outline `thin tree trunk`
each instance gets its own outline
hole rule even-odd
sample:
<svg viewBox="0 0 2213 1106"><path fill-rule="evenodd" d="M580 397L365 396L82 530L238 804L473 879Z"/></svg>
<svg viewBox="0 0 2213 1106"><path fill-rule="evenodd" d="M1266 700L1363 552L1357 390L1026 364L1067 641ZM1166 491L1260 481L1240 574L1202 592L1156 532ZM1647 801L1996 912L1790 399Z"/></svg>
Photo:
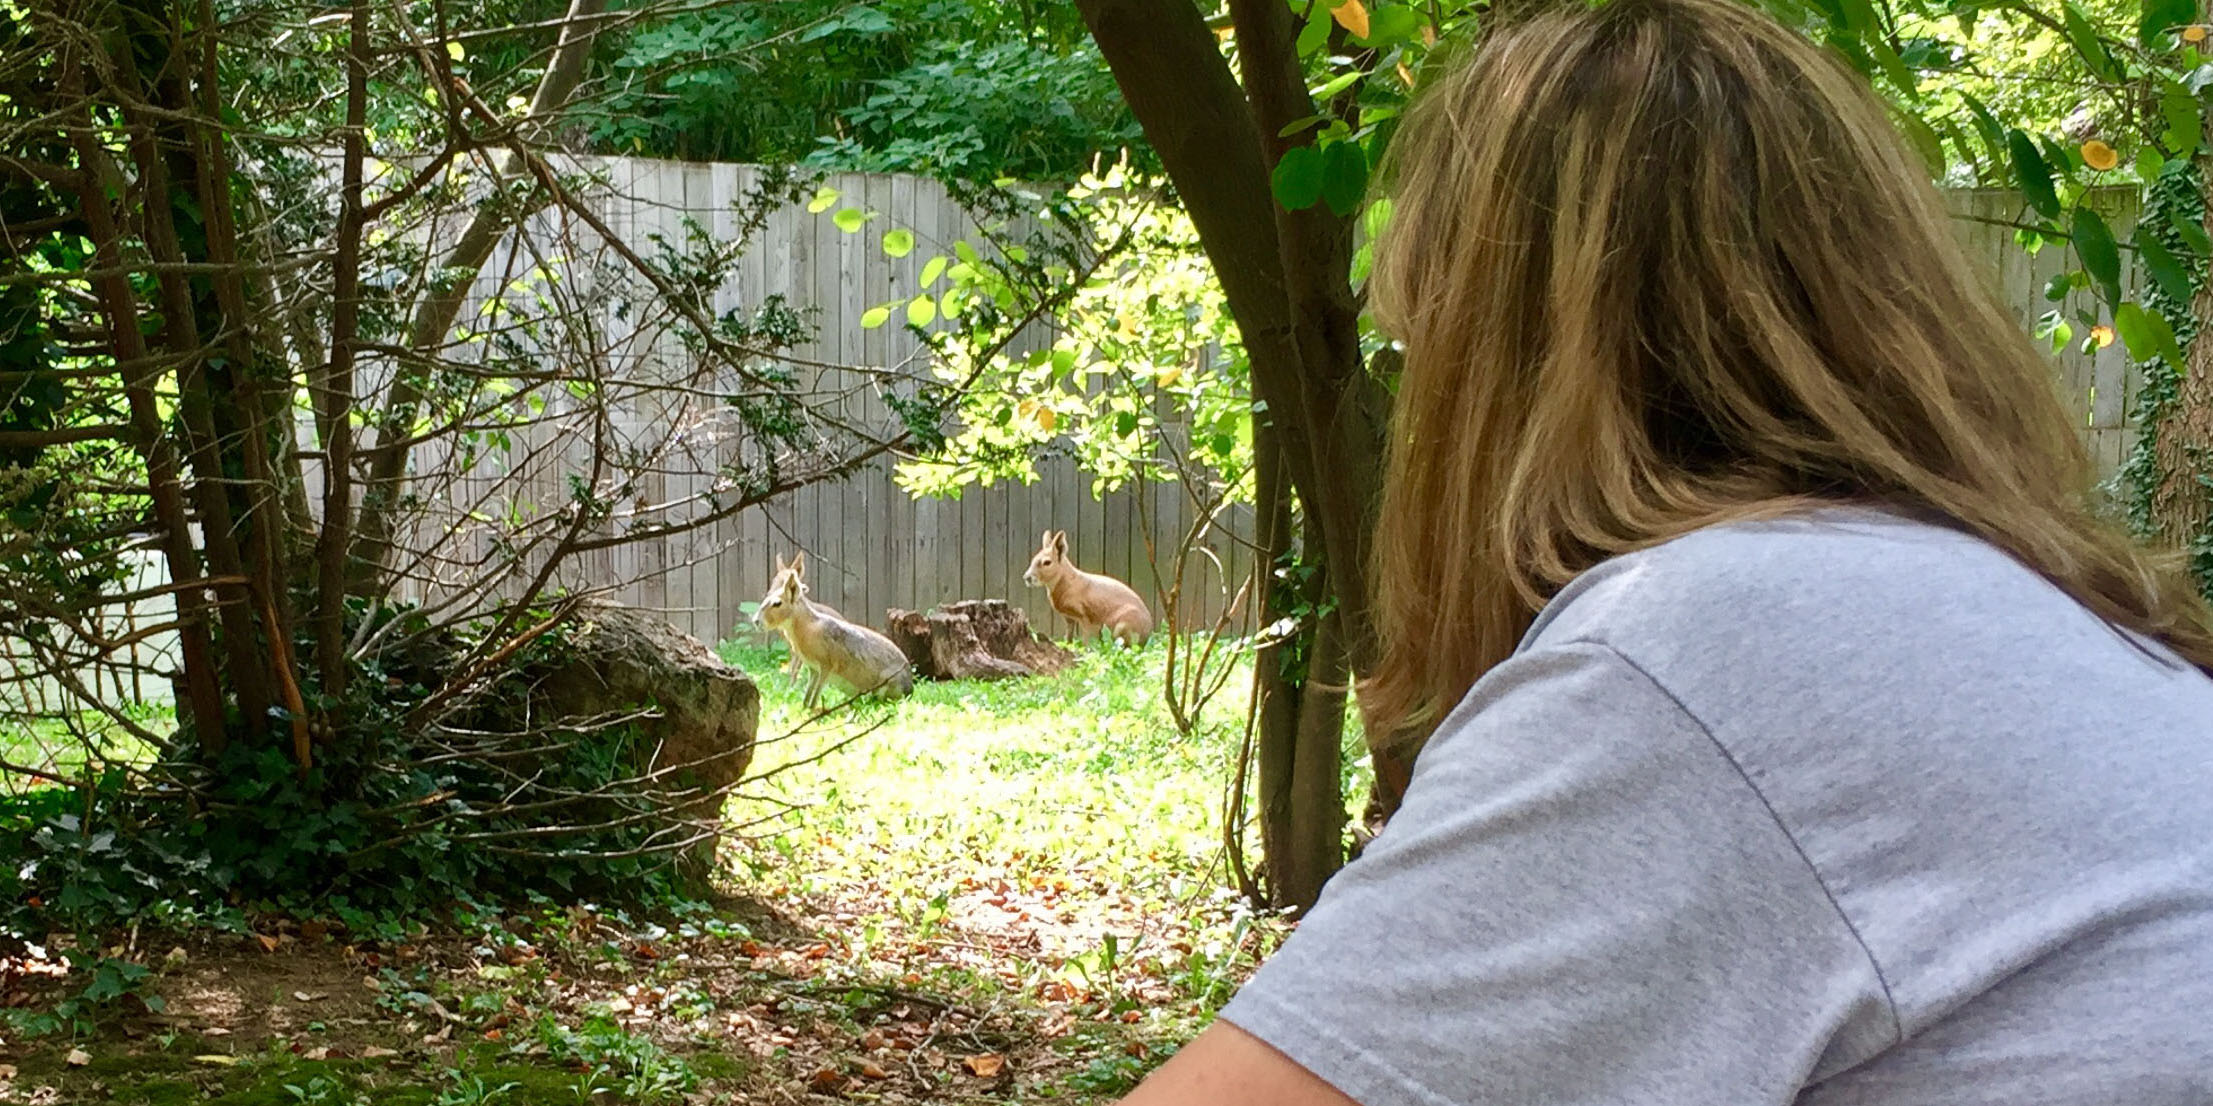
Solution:
<svg viewBox="0 0 2213 1106"><path fill-rule="evenodd" d="M193 541L176 454L166 436L155 389L159 374L144 341L134 292L125 273L120 234L103 182L119 178L88 116L87 120L69 128L79 158L78 187L80 206L95 252L93 285L122 374L135 447L146 467L148 489L171 581L175 581L184 697L194 738L211 754L220 752L226 743L225 713L208 622L208 597L195 582L204 579L203 565ZM73 56L64 63L63 89L70 99L80 101L86 96L79 59Z"/></svg>
<svg viewBox="0 0 2213 1106"><path fill-rule="evenodd" d="M347 76L346 124L343 135L340 218L334 255L330 360L319 386L310 391L325 430L323 514L317 548L317 608L315 618L316 663L325 697L337 698L346 684L344 615L348 586L347 558L352 546L354 512L352 507L354 378L360 302L359 286L360 254L365 219L363 198L366 151L367 72L371 53L369 0L354 0L350 13L351 30L346 58Z"/></svg>

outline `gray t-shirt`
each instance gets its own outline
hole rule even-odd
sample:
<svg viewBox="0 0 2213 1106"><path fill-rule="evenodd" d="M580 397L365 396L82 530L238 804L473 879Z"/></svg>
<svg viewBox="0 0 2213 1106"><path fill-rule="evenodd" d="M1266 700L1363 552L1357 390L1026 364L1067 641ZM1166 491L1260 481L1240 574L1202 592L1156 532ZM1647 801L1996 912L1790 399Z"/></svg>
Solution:
<svg viewBox="0 0 2213 1106"><path fill-rule="evenodd" d="M1868 510L1840 509L1716 527L1596 567L1549 604L1514 657L1484 676L1419 756L1403 809L1222 1015L1367 1106L1533 1106L1630 1103L1675 1106L2206 1106L2213 1103L2213 681L2161 648L2120 633L1996 548L1955 531Z"/></svg>

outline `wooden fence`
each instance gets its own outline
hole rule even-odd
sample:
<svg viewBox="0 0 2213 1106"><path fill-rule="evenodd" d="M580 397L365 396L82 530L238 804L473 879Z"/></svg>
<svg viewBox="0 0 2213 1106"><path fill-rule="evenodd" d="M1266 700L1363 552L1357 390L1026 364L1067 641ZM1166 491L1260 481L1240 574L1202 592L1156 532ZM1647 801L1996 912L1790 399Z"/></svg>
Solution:
<svg viewBox="0 0 2213 1106"><path fill-rule="evenodd" d="M996 482L949 500L913 499L893 481L889 462L874 462L847 480L806 488L706 528L593 554L579 565L570 582L615 585L613 599L667 612L672 621L709 643L743 632L745 605L761 598L775 556L807 551L814 596L854 618L880 624L888 607L922 608L960 598L1000 597L1021 604L1041 628L1059 626L1042 594L1024 586L1022 574L1043 530L1066 529L1077 564L1125 578L1150 599L1163 586L1155 567L1194 518L1186 491L1172 484L1137 486L1096 498L1089 479L1063 457L1043 463L1035 483ZM837 207L860 207L880 213L865 233L841 232L829 211L810 213L795 205L776 212L713 304L717 313L776 294L816 311L816 339L792 353L805 362L922 371L914 338L896 326L863 329L859 316L871 306L913 295L922 263L973 230L970 216L935 182L903 176L840 173L826 182L841 193ZM732 235L732 206L761 173L748 166L609 159L595 163L610 179L602 215L616 234L637 245L656 233L679 239L687 216L718 236ZM1962 191L1951 196L1961 235L2027 328L2048 308L2041 289L2064 262L2058 247L2029 258L2012 240L2018 213L2001 194ZM2126 419L2133 377L2119 344L2089 356L2072 347L2057 357L2058 384L2103 472L2116 470L2133 438ZM1248 512L1228 514L1184 569L1195 618L1210 618L1252 569ZM637 499L666 502L707 491L719 458L703 455L690 467L671 465ZM478 302L511 294L514 251L478 281ZM454 504L503 495L485 484L515 476L491 473L453 485ZM919 242L912 254L892 259L878 246L882 229L909 227ZM628 355L681 368L682 354L665 334ZM886 420L891 414L864 388L841 398L855 418ZM685 411L647 405L629 413L636 430L649 431ZM2124 196L2097 198L2124 238L2133 219ZM470 545L468 511L427 516ZM412 463L418 472L435 470L444 457L425 447ZM641 522L618 511L610 531ZM165 643L148 642L142 651L165 652Z"/></svg>

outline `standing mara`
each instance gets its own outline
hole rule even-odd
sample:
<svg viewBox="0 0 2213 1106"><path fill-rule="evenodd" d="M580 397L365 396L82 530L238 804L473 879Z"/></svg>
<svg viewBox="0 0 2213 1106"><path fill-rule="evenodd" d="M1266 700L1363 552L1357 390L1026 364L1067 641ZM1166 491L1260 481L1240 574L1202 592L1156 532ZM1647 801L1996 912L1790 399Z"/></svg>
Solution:
<svg viewBox="0 0 2213 1106"><path fill-rule="evenodd" d="M809 709L818 705L824 684L832 677L858 694L873 694L888 698L902 698L913 689L913 677L905 654L888 638L868 627L847 621L829 608L807 599L803 560L797 556L789 567L781 562L756 615L757 621L786 637L796 661L804 662L813 672L803 701Z"/></svg>

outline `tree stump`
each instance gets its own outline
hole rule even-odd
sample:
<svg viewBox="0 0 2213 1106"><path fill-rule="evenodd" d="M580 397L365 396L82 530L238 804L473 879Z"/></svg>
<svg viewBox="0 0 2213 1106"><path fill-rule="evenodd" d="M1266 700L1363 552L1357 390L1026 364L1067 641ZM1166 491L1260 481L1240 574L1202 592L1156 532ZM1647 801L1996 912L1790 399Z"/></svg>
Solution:
<svg viewBox="0 0 2213 1106"><path fill-rule="evenodd" d="M889 635L906 654L920 677L936 680L967 679L997 680L1059 673L1075 660L1072 653L1036 634L1029 626L1024 611L1000 599L958 601L924 612L895 609L889 610Z"/></svg>

